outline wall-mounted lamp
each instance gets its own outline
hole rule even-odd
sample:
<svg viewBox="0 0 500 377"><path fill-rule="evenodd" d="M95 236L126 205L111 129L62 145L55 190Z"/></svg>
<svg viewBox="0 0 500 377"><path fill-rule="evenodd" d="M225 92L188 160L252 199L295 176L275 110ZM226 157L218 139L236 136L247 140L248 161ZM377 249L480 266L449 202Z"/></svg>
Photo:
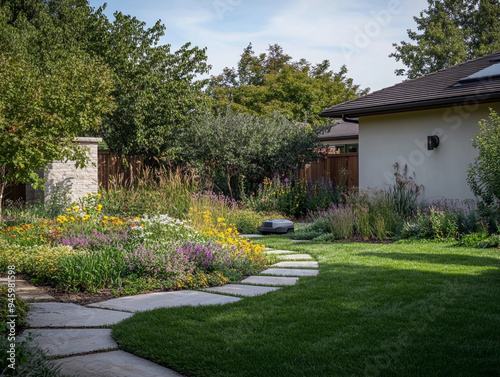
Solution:
<svg viewBox="0 0 500 377"><path fill-rule="evenodd" d="M437 135L427 136L427 144L428 150L433 150L439 146L439 138Z"/></svg>

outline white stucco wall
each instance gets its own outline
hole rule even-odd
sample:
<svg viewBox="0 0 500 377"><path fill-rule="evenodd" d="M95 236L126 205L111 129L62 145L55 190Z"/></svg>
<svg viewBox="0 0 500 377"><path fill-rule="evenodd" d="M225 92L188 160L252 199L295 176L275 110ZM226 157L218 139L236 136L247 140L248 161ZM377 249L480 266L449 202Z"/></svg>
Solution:
<svg viewBox="0 0 500 377"><path fill-rule="evenodd" d="M467 183L467 169L477 155L477 151L472 146L471 140L479 130L478 121L488 117L490 107L499 112L500 103L483 105L471 104L467 106L362 117L360 118L359 139L360 152L359 157L359 182L360 188L376 187L381 188L393 180L393 166L396 161L402 166L406 164L416 175L416 182L423 185L424 189L420 199L428 201L442 198L461 199L474 199ZM433 151L427 151L427 138L431 135L438 135L440 139L440 146Z"/></svg>

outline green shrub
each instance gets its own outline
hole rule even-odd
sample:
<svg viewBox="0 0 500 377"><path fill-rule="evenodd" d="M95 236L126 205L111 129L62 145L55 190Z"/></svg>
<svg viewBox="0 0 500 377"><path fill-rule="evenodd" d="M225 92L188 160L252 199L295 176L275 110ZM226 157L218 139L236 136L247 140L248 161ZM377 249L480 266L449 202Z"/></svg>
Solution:
<svg viewBox="0 0 500 377"><path fill-rule="evenodd" d="M447 212L435 207L433 205L419 209L413 219L405 221L400 236L404 238L431 239L438 239L455 238L458 236L459 220L459 215L455 212Z"/></svg>
<svg viewBox="0 0 500 377"><path fill-rule="evenodd" d="M330 230L330 224L329 220L327 216L322 216L322 214L326 212L322 211L319 211L315 213L310 214L314 222L312 223L314 224L309 227L305 229L309 229L314 230L320 233L328 233Z"/></svg>
<svg viewBox="0 0 500 377"><path fill-rule="evenodd" d="M324 232L312 229L311 230L311 227L305 229L297 231L296 231L290 235L290 238L296 240L312 240L316 238L325 234Z"/></svg>
<svg viewBox="0 0 500 377"><path fill-rule="evenodd" d="M54 283L59 269L59 262L62 257L80 253L66 246L60 246L52 247L44 245L40 246L27 247L15 245L10 245L0 239L0 271L7 272L7 265L16 265L16 273L22 273L27 275L36 282L41 283Z"/></svg>
<svg viewBox="0 0 500 377"><path fill-rule="evenodd" d="M332 185L331 180L322 178L313 182L300 179L293 179L276 177L272 179L265 179L258 189L256 194L249 196L243 196L243 200L246 205L253 210L259 212L278 212L286 216L302 217L308 213L327 209L333 204L337 204L342 196L342 191Z"/></svg>
<svg viewBox="0 0 500 377"><path fill-rule="evenodd" d="M477 248L498 247L500 244L500 235L495 234L493 235L488 235L488 231L484 230L480 232L476 232L461 236L458 241L459 246L475 247Z"/></svg>
<svg viewBox="0 0 500 377"><path fill-rule="evenodd" d="M126 276L127 268L124 252L111 247L100 251L90 251L66 257L59 258L59 268L55 278L57 285L64 287L70 291L79 291L98 292L101 288L121 287L123 280Z"/></svg>
<svg viewBox="0 0 500 377"><path fill-rule="evenodd" d="M500 117L495 111L491 110L488 120L479 121L480 131L473 140L473 147L478 149L479 155L470 167L467 180L474 194L482 200L478 204L480 212L489 222L490 227L500 222Z"/></svg>
<svg viewBox="0 0 500 377"><path fill-rule="evenodd" d="M11 291L9 293L9 287L5 286L0 286L0 327L3 323L4 326L9 320L8 315L11 314L18 315L15 319L16 323L16 332L19 332L23 329L28 325L26 321L27 313L29 309L29 305L28 302L22 299L17 295ZM14 312L9 312L9 303L13 304Z"/></svg>
<svg viewBox="0 0 500 377"><path fill-rule="evenodd" d="M336 239L334 234L330 233L326 233L318 236L313 239L314 241L323 242L330 242L335 240Z"/></svg>
<svg viewBox="0 0 500 377"><path fill-rule="evenodd" d="M132 276L122 280L122 286L114 288L112 290L114 296L119 296L134 295L146 291L152 291L163 288L161 281L151 278L141 277L139 278Z"/></svg>
<svg viewBox="0 0 500 377"><path fill-rule="evenodd" d="M481 232L476 232L465 235L460 237L457 243L461 246L480 248L485 248L489 246L488 238L488 234L485 230Z"/></svg>

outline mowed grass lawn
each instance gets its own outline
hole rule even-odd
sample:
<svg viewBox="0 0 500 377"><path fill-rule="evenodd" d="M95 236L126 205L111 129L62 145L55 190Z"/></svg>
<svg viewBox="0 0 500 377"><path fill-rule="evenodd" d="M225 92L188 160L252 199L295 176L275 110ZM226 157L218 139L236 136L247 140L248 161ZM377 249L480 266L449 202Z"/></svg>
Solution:
<svg viewBox="0 0 500 377"><path fill-rule="evenodd" d="M263 242L269 247L307 252L319 261L321 273L317 276L301 278L297 285L283 288L279 291L224 306L171 308L138 313L114 327L113 335L122 349L173 369L188 376L500 376L500 249L459 248L447 243L377 244L345 243L294 243L280 237L266 237Z"/></svg>

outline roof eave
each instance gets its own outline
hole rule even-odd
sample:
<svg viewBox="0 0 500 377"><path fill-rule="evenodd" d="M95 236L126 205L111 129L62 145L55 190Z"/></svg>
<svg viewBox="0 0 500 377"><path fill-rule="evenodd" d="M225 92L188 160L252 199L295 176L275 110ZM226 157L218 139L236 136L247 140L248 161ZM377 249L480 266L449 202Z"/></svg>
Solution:
<svg viewBox="0 0 500 377"><path fill-rule="evenodd" d="M340 141L342 140L357 139L359 138L359 135L357 134L353 135L350 135L335 137L319 136L318 138L322 141L330 140L333 141L339 140Z"/></svg>
<svg viewBox="0 0 500 377"><path fill-rule="evenodd" d="M321 117L336 118L342 118L342 116L355 117L374 115L378 115L397 112L401 112L440 108L456 105L467 105L477 103L483 103L494 102L500 100L500 92L494 92L496 93L477 94L460 97L444 98L425 101L398 104L394 104L382 106L369 107L358 109L349 109L341 110L327 109L319 114Z"/></svg>

